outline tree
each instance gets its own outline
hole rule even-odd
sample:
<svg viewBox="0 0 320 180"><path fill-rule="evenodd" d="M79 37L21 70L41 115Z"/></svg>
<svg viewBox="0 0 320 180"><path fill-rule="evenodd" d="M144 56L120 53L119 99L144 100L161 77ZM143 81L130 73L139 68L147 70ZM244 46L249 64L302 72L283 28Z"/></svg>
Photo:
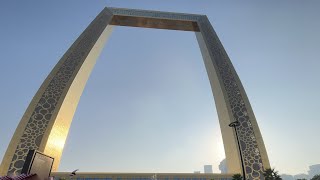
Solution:
<svg viewBox="0 0 320 180"><path fill-rule="evenodd" d="M266 180L282 180L282 179L278 173L274 168L272 169L269 168L265 170L263 174L265 179Z"/></svg>
<svg viewBox="0 0 320 180"><path fill-rule="evenodd" d="M320 174L319 174L317 175L316 175L312 178L310 179L313 180L320 180Z"/></svg>
<svg viewBox="0 0 320 180"><path fill-rule="evenodd" d="M242 174L235 174L232 176L232 180L242 180L243 179L241 175Z"/></svg>

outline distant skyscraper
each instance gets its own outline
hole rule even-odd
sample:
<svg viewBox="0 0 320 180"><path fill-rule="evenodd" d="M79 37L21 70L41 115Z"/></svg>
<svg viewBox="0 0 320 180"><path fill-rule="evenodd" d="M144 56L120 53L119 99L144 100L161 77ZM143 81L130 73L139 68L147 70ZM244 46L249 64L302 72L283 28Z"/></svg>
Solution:
<svg viewBox="0 0 320 180"><path fill-rule="evenodd" d="M204 173L213 173L212 166L213 165L204 165Z"/></svg>
<svg viewBox="0 0 320 180"><path fill-rule="evenodd" d="M294 175L294 179L309 179L309 176L306 174L296 174L298 175Z"/></svg>
<svg viewBox="0 0 320 180"><path fill-rule="evenodd" d="M282 179L285 180L303 179L310 179L314 177L315 175L320 174L320 164L317 164L309 166L309 169L308 174L301 174L293 175L281 174Z"/></svg>
<svg viewBox="0 0 320 180"><path fill-rule="evenodd" d="M295 180L293 176L294 175L282 174L280 175L283 180Z"/></svg>
<svg viewBox="0 0 320 180"><path fill-rule="evenodd" d="M309 178L311 178L316 175L319 174L320 174L320 164L315 164L317 165L313 165L309 166L309 170L310 169L308 172Z"/></svg>
<svg viewBox="0 0 320 180"><path fill-rule="evenodd" d="M226 161L226 159L224 159L220 162L219 166L219 170L222 172L220 173L227 173L228 171Z"/></svg>

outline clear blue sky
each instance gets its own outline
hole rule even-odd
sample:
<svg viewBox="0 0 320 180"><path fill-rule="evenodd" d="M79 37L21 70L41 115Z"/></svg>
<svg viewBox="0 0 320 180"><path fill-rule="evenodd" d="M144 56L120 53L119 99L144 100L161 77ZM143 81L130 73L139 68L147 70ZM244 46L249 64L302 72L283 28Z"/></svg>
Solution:
<svg viewBox="0 0 320 180"><path fill-rule="evenodd" d="M1 84L0 95L1 124L0 129L0 161L16 127L33 96L45 78L63 54L100 11L107 6L205 14L213 25L232 61L241 79L250 100L262 133L272 166L282 173L295 174L307 171L309 165L320 163L319 149L320 125L319 117L320 87L320 44L320 1L300 1L295 0L279 1L250 1L176 0L136 0L86 1L81 0L59 1L6 1L0 2L0 80ZM75 115L65 148L59 171L69 171L78 168L82 171L159 172L191 172L202 169L204 164L212 164L216 173L219 162L224 158L222 141L213 98L200 52L194 33L188 32L121 27L116 27L105 47L87 84Z"/></svg>

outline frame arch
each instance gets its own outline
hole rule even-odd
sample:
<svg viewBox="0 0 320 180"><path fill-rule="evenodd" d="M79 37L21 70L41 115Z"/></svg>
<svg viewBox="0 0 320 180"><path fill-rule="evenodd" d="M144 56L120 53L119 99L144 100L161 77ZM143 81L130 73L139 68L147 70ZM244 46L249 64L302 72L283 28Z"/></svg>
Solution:
<svg viewBox="0 0 320 180"><path fill-rule="evenodd" d="M73 116L86 83L105 42L111 33L114 25L189 31L194 31L198 41L209 79L214 97L219 119L220 127L222 134L229 173L241 173L240 155L236 138L234 131L228 125L237 119L240 123L237 131L245 167L245 173L248 179L263 179L263 170L270 167L267 154L260 131L247 96L238 76L233 66L207 17L203 15L176 13L118 8L104 8L101 12L79 37L63 56L45 80L32 100L21 120L11 140L0 167L0 175L20 173L29 149L36 149L55 158L53 171L57 170Z"/></svg>

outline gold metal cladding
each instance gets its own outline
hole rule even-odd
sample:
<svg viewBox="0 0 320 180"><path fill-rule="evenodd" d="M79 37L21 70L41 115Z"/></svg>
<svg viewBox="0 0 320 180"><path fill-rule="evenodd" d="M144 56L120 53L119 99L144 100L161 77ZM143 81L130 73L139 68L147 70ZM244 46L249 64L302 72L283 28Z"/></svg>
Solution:
<svg viewBox="0 0 320 180"><path fill-rule="evenodd" d="M28 151L30 149L35 149L47 153L55 159L53 167L53 171L57 170L64 145L72 119L73 115L86 82L92 68L97 58L108 35L111 31L112 25L108 25L112 18L112 13L105 8L86 29L63 56L44 82L36 94L23 117L9 145L2 162L1 169L1 174L18 174L20 173Z"/></svg>
<svg viewBox="0 0 320 180"><path fill-rule="evenodd" d="M0 167L0 175L20 173L27 153L29 149L36 149L55 158L53 171L57 170L73 116L88 78L92 70L105 42L110 34L113 25L189 31L194 31L196 35L210 82L216 104L225 151L229 173L241 173L241 168L239 151L234 131L227 125L236 120L241 123L237 129L245 167L245 172L248 179L263 179L262 170L270 167L267 154L260 131L245 91L233 66L207 17L203 15L177 13L118 8L105 8L86 29L64 55L43 83L31 102L20 122L11 140Z"/></svg>

